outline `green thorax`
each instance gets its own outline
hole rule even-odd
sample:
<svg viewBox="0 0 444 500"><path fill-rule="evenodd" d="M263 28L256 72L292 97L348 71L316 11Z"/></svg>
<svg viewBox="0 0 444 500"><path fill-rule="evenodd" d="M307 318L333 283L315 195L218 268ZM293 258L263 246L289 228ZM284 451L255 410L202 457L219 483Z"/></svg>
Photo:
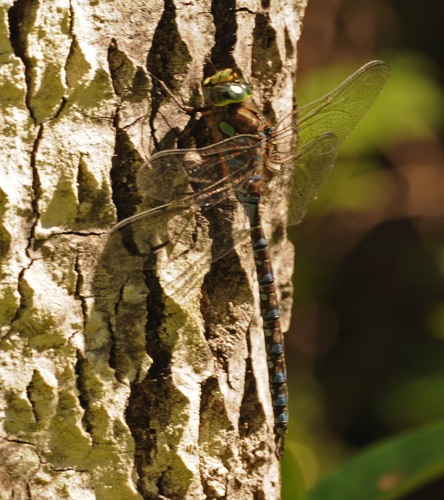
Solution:
<svg viewBox="0 0 444 500"><path fill-rule="evenodd" d="M241 78L231 69L225 69L208 78L203 81L203 92L207 105L211 106L211 113L209 117L212 128L217 130L222 133L222 137L215 137L216 141L239 134L263 134L268 124L256 107L249 99L253 95L253 90L251 86Z"/></svg>

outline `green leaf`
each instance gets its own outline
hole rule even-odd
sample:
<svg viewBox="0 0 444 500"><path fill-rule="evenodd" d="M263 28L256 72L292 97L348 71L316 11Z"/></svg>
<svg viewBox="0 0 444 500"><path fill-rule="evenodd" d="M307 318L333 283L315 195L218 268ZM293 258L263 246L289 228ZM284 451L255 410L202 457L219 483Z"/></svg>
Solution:
<svg viewBox="0 0 444 500"><path fill-rule="evenodd" d="M409 433L374 446L340 468L317 484L308 494L308 500L371 500L396 499L407 493L411 492L439 477L444 476L444 422Z"/></svg>

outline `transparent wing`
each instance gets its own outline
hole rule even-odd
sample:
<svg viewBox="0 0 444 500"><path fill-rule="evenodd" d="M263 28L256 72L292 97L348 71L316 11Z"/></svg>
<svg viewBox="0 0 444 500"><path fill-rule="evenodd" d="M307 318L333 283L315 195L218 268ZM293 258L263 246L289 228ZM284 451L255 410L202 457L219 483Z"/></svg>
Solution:
<svg viewBox="0 0 444 500"><path fill-rule="evenodd" d="M281 171L291 171L287 192L289 202L288 225L298 224L305 215L311 202L316 196L331 171L340 145L365 115L381 91L388 77L389 71L388 66L381 61L373 61L362 67L331 92L319 99L297 110L282 120L274 135L274 150L270 155L271 162L282 164Z"/></svg>
<svg viewBox="0 0 444 500"><path fill-rule="evenodd" d="M121 221L113 228L113 232L120 230L124 239L136 249L136 253L145 257L145 269L166 268L172 262L183 258L196 268L200 268L226 254L250 232L242 208L237 201L235 193L237 186L253 173L255 161L264 140L255 136L241 135L205 148L197 149L164 151L154 155L139 173L137 182L140 190L151 204L161 200L166 202ZM185 276L190 270L184 269ZM205 248L211 252L204 252Z"/></svg>
<svg viewBox="0 0 444 500"><path fill-rule="evenodd" d="M330 93L290 114L276 127L272 138L266 139L251 135L239 135L205 148L198 149L162 151L152 156L138 173L138 186L151 205L162 203L118 223L112 230L125 230L130 226L140 252L147 257L147 268L163 266L184 256L193 263L202 255L202 246L211 245L210 260L216 260L224 255L249 233L244 218L234 215L240 208L235 195L236 187L254 172L258 155L265 155L266 141L271 143L267 148L271 163L281 164L281 181L287 183L286 191L289 202L288 224L297 224L305 215L310 203L324 183L334 163L340 143L345 139L369 109L381 90L388 77L388 67L382 61L374 61L361 68ZM211 212L212 228L207 223Z"/></svg>
<svg viewBox="0 0 444 500"><path fill-rule="evenodd" d="M389 68L383 61L372 61L360 68L336 88L319 99L299 108L293 113L284 118L276 128L275 141L278 146L288 140L293 131L297 135L296 144L292 145L292 151L287 148L280 152L282 159L289 155L297 156L299 152L312 140L329 132L334 133L340 142L344 141L351 132L365 115L381 91L389 76ZM274 161L279 161L278 155Z"/></svg>
<svg viewBox="0 0 444 500"><path fill-rule="evenodd" d="M258 153L257 149L264 140L256 136L250 135L240 135L201 149L171 150L164 151L154 154L141 168L138 174L137 183L140 191L150 198L168 202L182 201L187 204L191 203L202 204L199 200L201 196L206 203L211 203L211 193L215 194L243 180L254 167L251 162Z"/></svg>
<svg viewBox="0 0 444 500"><path fill-rule="evenodd" d="M340 143L338 137L333 133L329 132L314 139L303 148L297 158L297 162L293 168L291 179L289 186L288 213L288 225L298 224L305 216L311 202L316 196L326 180L334 164L338 151Z"/></svg>
<svg viewBox="0 0 444 500"><path fill-rule="evenodd" d="M134 216L130 224L122 224L119 231L114 231L111 238L119 233L126 247L132 249L132 253L143 258L143 270L163 269L164 290L171 296L186 297L187 291L192 291L195 283L202 279L209 270L211 263L218 260L243 241L248 241L249 231L247 219L242 206L238 203L233 186L224 189L223 198L216 202L213 191L207 194L211 204L205 204L203 195L188 198L201 204L188 205L182 200L178 203L171 203L146 211L140 217Z"/></svg>

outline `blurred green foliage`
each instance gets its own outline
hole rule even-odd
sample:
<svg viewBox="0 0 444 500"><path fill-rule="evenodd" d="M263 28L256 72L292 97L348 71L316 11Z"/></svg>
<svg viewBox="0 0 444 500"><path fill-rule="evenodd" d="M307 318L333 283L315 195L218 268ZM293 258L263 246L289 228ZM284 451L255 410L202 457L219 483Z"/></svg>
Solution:
<svg viewBox="0 0 444 500"><path fill-rule="evenodd" d="M444 440L444 422L399 436L395 439L380 443L372 447L340 468L316 486L307 496L308 500L386 500L403 497L408 493L444 474L444 456L442 450L442 444Z"/></svg>
<svg viewBox="0 0 444 500"><path fill-rule="evenodd" d="M431 157L428 148L438 144L443 133L444 92L437 82L433 64L423 55L392 52L389 57L382 57L391 67L390 79L374 106L341 149L341 154L331 175L302 225L288 232L296 247L293 326L287 337L287 362L290 380L290 429L287 442L287 453L283 462L283 499L305 498L295 485L301 473L306 488L313 487L326 472L336 468L368 444L408 429L415 429L431 422L444 422L444 404L442 396L444 379L444 221L425 214L412 218L408 211L408 202L415 187L408 178L410 166L396 163L404 149L413 143L427 158ZM302 105L330 91L357 68L358 64L318 70L299 80L297 87L298 100ZM327 496L323 495L312 498L386 498L382 496ZM347 474L338 469L339 481L347 482ZM418 168L420 175L428 176L432 170ZM385 450L387 457L391 456L390 442ZM418 443L418 468L421 457ZM420 193L422 198L427 199L428 193ZM411 488L421 483L412 481ZM434 497L416 497L430 500Z"/></svg>
<svg viewBox="0 0 444 500"><path fill-rule="evenodd" d="M333 171L317 202L311 207L311 213L319 215L337 209L369 209L376 203L381 204L387 194L387 186L382 175L373 175L380 167L371 155L377 150L383 151L398 143L413 140L423 140L432 139L444 131L444 93L434 78L432 65L416 54L403 54L384 59L390 65L390 77L383 91L362 121L352 133L349 139L341 146L340 155ZM298 81L297 88L297 98L301 105L316 99L330 91L356 70L357 66L348 64L315 71Z"/></svg>
<svg viewBox="0 0 444 500"><path fill-rule="evenodd" d="M341 149L342 155L356 154L374 147L385 148L397 142L413 139L426 139L443 130L444 122L444 95L442 89L436 80L432 63L419 54L395 53L382 58L390 67L390 77L383 91L364 119L352 134L351 139L345 142ZM315 100L334 88L358 68L348 64L314 71L298 80L296 88L297 99L300 105Z"/></svg>

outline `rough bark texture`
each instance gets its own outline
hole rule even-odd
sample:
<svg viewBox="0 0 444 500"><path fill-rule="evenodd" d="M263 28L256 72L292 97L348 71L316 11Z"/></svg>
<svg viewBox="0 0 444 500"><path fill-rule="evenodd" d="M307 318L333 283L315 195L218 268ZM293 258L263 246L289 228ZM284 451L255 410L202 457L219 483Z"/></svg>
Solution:
<svg viewBox="0 0 444 500"><path fill-rule="evenodd" d="M136 498L279 498L279 467L274 455L272 415L252 256L248 247L242 247L215 264L178 268L175 292L169 295L165 277L152 271L144 272L143 258L118 234L106 234L116 221L135 213L141 200L134 183L137 170L154 148L175 147L178 134L188 127L189 117L153 89L147 69L161 78L187 104L202 104L199 86L205 66L238 67L256 89L256 101L276 120L291 109L296 46L304 0L296 8L293 1L203 1L159 0L98 2L76 1L2 0L0 10L0 35L1 175L0 179L1 339L0 355L1 411L0 482L1 498L131 499ZM284 326L288 323L292 251L283 240L277 247L275 266L281 286ZM196 255L212 252L197 240Z"/></svg>

